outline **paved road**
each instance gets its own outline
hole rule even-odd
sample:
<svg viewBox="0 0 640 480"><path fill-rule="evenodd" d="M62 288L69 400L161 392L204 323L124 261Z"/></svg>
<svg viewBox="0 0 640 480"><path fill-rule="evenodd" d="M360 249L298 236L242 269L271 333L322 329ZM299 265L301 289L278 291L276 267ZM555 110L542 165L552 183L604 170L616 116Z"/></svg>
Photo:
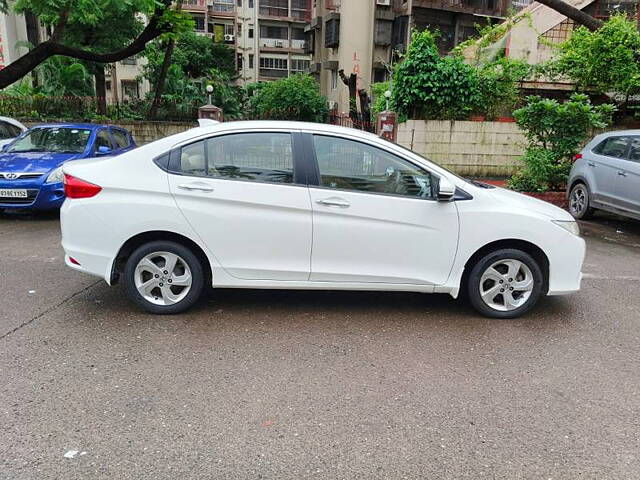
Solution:
<svg viewBox="0 0 640 480"><path fill-rule="evenodd" d="M486 320L444 295L302 292L220 291L187 315L157 318L140 313L124 298L124 292L64 268L56 217L0 216L0 479L290 479L312 478L531 479L640 479L640 224L611 218L582 224L589 247L583 292L573 297L548 299L528 317L514 321ZM63 457L70 450L78 451L74 458Z"/></svg>

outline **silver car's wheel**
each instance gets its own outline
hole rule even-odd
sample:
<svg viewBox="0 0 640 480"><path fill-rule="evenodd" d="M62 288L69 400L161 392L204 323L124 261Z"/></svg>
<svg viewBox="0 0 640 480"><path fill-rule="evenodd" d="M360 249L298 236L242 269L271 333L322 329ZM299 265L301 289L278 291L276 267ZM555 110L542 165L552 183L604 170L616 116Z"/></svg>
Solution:
<svg viewBox="0 0 640 480"><path fill-rule="evenodd" d="M183 300L189 293L192 287L193 279L188 263L181 257L174 253L163 251L157 251L144 256L136 265L134 276L135 287L140 295L147 301L155 305L168 306L176 304Z"/></svg>
<svg viewBox="0 0 640 480"><path fill-rule="evenodd" d="M502 259L493 263L482 274L479 284L480 296L485 304L490 308L498 311L507 312L515 310L526 304L530 297L534 287L534 277L529 267L524 263L518 260L512 259Z"/></svg>
<svg viewBox="0 0 640 480"><path fill-rule="evenodd" d="M578 219L583 219L588 217L593 213L593 209L590 206L590 198L589 191L586 185L582 183L578 183L572 189L569 196L569 209L572 216Z"/></svg>

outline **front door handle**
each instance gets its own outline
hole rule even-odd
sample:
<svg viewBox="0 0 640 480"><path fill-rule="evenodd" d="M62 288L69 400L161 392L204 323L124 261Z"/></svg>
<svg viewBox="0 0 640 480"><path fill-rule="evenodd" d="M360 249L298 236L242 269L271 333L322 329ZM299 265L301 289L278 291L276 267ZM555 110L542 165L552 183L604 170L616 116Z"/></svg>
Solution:
<svg viewBox="0 0 640 480"><path fill-rule="evenodd" d="M622 171L619 171L617 172L619 176L625 177L627 176L626 172Z"/></svg>
<svg viewBox="0 0 640 480"><path fill-rule="evenodd" d="M195 184L182 184L178 185L178 188L189 191L199 191L207 193L213 192L214 188L206 185L204 184L197 184L193 183Z"/></svg>
<svg viewBox="0 0 640 480"><path fill-rule="evenodd" d="M326 199L317 200L317 202L316 203L327 206L334 206L343 208L347 208L350 207L350 203L347 201L343 199L337 198L328 198Z"/></svg>
<svg viewBox="0 0 640 480"><path fill-rule="evenodd" d="M591 167L595 167L595 163L593 162L588 162L587 165Z"/></svg>

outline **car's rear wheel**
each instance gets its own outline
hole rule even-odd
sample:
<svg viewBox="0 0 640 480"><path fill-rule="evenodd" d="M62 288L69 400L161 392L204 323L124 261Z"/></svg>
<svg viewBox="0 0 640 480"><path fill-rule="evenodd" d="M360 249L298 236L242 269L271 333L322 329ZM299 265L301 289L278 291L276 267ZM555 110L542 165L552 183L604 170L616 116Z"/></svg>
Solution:
<svg viewBox="0 0 640 480"><path fill-rule="evenodd" d="M182 312L193 306L200 298L204 285L204 273L201 263L191 250L180 244L168 241L156 241L143 245L135 250L127 260L124 273L126 290L131 299L146 311L155 314L173 314Z"/></svg>
<svg viewBox="0 0 640 480"><path fill-rule="evenodd" d="M467 294L472 305L479 313L492 318L513 318L523 315L533 308L543 293L544 283L544 275L540 266L533 257L525 252L515 249L502 249L487 254L476 263L469 275L467 285Z"/></svg>
<svg viewBox="0 0 640 480"><path fill-rule="evenodd" d="M586 219L593 215L594 210L590 205L590 193L588 187L583 183L576 183L571 190L569 197L569 210L573 217L577 219Z"/></svg>

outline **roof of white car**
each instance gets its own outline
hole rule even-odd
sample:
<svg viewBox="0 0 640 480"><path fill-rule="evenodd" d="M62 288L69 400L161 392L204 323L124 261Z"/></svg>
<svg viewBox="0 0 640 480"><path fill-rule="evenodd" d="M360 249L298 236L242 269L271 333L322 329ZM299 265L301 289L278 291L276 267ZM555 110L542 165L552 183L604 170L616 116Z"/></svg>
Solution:
<svg viewBox="0 0 640 480"><path fill-rule="evenodd" d="M176 145L199 137L222 132L228 132L248 130L283 130L288 131L309 130L319 132L333 133L346 135L368 139L381 139L377 135L359 130L351 128L319 123L286 121L262 120L252 120L248 121L236 121L219 123L193 128L178 134L163 138L144 147L160 151L165 148L171 148Z"/></svg>
<svg viewBox="0 0 640 480"><path fill-rule="evenodd" d="M26 131L27 127L17 120L9 117L0 116L0 121L8 122L9 123L19 128L24 131Z"/></svg>

